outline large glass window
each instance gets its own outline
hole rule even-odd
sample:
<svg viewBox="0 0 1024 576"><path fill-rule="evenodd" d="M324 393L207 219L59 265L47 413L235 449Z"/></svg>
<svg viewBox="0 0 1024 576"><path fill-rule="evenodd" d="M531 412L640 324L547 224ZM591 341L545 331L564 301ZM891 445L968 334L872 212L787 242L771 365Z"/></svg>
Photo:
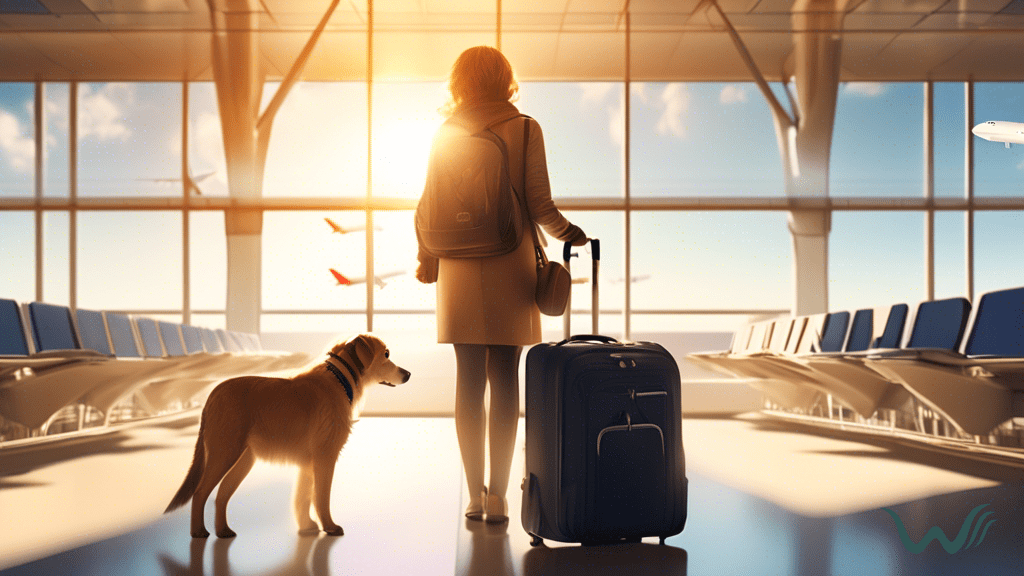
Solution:
<svg viewBox="0 0 1024 576"><path fill-rule="evenodd" d="M771 111L756 86L750 83L633 83L631 98L631 194L636 197L667 196L779 196L784 195L784 179Z"/></svg>
<svg viewBox="0 0 1024 576"><path fill-rule="evenodd" d="M45 211L43 217L43 301L53 304L70 305L70 214L65 211Z"/></svg>
<svg viewBox="0 0 1024 576"><path fill-rule="evenodd" d="M936 197L964 198L965 194L965 89L963 83L934 83L933 88L933 139L934 193Z"/></svg>
<svg viewBox="0 0 1024 576"><path fill-rule="evenodd" d="M381 286L375 293L374 310L432 310L435 306L435 285L421 284L415 277L418 247L413 219L414 211L379 211L374 214L374 255L375 275ZM377 329L379 320L375 318L374 325Z"/></svg>
<svg viewBox="0 0 1024 576"><path fill-rule="evenodd" d="M446 84L438 82L396 82L375 84L373 88L373 196L418 198L423 191L431 142L437 129L444 120L439 111L447 99ZM363 148L364 172L366 140L364 127L363 140L358 144Z"/></svg>
<svg viewBox="0 0 1024 576"><path fill-rule="evenodd" d="M25 302L35 300L35 229L33 213L20 211L5 211L0 213L0 276L0 297Z"/></svg>
<svg viewBox="0 0 1024 576"><path fill-rule="evenodd" d="M622 82L583 82L571 83L549 82L522 82L520 86L520 99L516 104L520 111L535 118L539 124L543 133L549 178L553 197L621 197L623 192L624 90Z"/></svg>
<svg viewBox="0 0 1024 576"><path fill-rule="evenodd" d="M974 286L975 298L990 291L1024 286L1024 280L1020 272L1024 267L1024 255L1019 248L1019 240L1024 232L1024 212L1016 211L980 211L975 213L974 278Z"/></svg>
<svg viewBox="0 0 1024 576"><path fill-rule="evenodd" d="M262 240L262 294L263 310L365 310L367 303L365 287L366 275L365 253L366 245L364 212L351 211L341 212L276 211L265 213ZM343 229L352 232L336 233L325 218L329 219ZM332 268L346 278L350 285L334 277Z"/></svg>
<svg viewBox="0 0 1024 576"><path fill-rule="evenodd" d="M70 141L69 130L70 88L68 83L47 83L43 85L44 99L44 121L45 143L43 163L44 177L43 192L44 196L63 197L69 196L70 169L69 158Z"/></svg>
<svg viewBox="0 0 1024 576"><path fill-rule="evenodd" d="M980 197L1016 197L1024 195L1024 146L1014 145L1007 149L1004 143L988 141L974 136L974 195ZM976 83L974 87L974 124L978 124L989 121L1002 121L1019 122L1024 105L1024 83L1013 83L995 82L993 83Z"/></svg>
<svg viewBox="0 0 1024 576"><path fill-rule="evenodd" d="M641 212L633 214L632 263L632 308L635 313L651 310L719 310L742 309L788 310L792 302L792 264L791 243L784 212Z"/></svg>
<svg viewBox="0 0 1024 576"><path fill-rule="evenodd" d="M966 296L966 232L965 213L960 211L936 211L934 222L934 263L935 269L934 284L935 298L940 299Z"/></svg>
<svg viewBox="0 0 1024 576"><path fill-rule="evenodd" d="M828 305L830 311L859 309L897 303L912 303L924 300L924 218L920 212L905 211L889 212L837 212L833 214L828 256L829 290Z"/></svg>
<svg viewBox="0 0 1024 576"><path fill-rule="evenodd" d="M0 83L0 197L30 197L34 195L35 151L34 118L34 85L29 83Z"/></svg>
<svg viewBox="0 0 1024 576"><path fill-rule="evenodd" d="M195 187L191 194L209 197L228 196L227 178L223 139L215 87L213 82L189 83L188 137L189 141L188 154L188 166L190 177Z"/></svg>
<svg viewBox="0 0 1024 576"><path fill-rule="evenodd" d="M333 196L364 197L366 193L367 155L366 87L364 83L344 82L302 82L294 84L274 119L269 145L262 195L269 197L328 197ZM264 90L263 98L265 106L277 91L278 83L270 83Z"/></svg>
<svg viewBox="0 0 1024 576"><path fill-rule="evenodd" d="M164 211L89 211L77 213L77 307L101 310L180 310L182 305L182 212Z"/></svg>
<svg viewBox="0 0 1024 576"><path fill-rule="evenodd" d="M832 143L829 190L831 196L896 197L921 197L923 188L923 89L921 83L890 83L854 82L842 84L839 90Z"/></svg>
<svg viewBox="0 0 1024 576"><path fill-rule="evenodd" d="M178 83L112 83L84 83L78 85L78 195L85 197L182 196L181 167L182 85Z"/></svg>
<svg viewBox="0 0 1024 576"><path fill-rule="evenodd" d="M227 256L224 213L219 211L190 212L189 218L190 305L194 310L218 310L222 311L226 309L227 281Z"/></svg>

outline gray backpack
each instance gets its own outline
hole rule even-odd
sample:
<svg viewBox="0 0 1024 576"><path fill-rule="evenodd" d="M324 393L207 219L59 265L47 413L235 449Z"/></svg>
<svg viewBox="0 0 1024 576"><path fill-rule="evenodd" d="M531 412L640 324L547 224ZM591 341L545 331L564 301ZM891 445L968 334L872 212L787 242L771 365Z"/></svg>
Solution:
<svg viewBox="0 0 1024 576"><path fill-rule="evenodd" d="M506 143L488 126L472 134L452 119L443 125L431 151L424 191L416 208L415 223L419 244L431 255L438 258L476 258L502 255L514 251L521 243L526 223L523 201L511 183Z"/></svg>

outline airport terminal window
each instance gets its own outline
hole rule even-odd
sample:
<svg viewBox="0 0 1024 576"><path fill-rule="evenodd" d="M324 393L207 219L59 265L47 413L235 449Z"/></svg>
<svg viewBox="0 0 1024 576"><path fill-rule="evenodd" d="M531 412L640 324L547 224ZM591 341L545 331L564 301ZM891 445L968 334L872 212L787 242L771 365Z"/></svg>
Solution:
<svg viewBox="0 0 1024 576"><path fill-rule="evenodd" d="M70 242L70 214L65 211L44 211L43 216L43 301L48 303L62 305L70 305L70 268L69 264Z"/></svg>
<svg viewBox="0 0 1024 576"><path fill-rule="evenodd" d="M520 97L516 104L520 111L535 118L543 131L549 176L553 197L623 197L624 84L620 82L521 82Z"/></svg>
<svg viewBox="0 0 1024 576"><path fill-rule="evenodd" d="M199 190L198 194L205 197L223 197L228 195L226 165L218 104L216 98L215 85L211 82L196 82L188 84L188 168L192 179Z"/></svg>
<svg viewBox="0 0 1024 576"><path fill-rule="evenodd" d="M35 301L35 246L34 239L35 229L33 212L25 211L1 211L0 216L0 276L0 298L14 299L23 302Z"/></svg>
<svg viewBox="0 0 1024 576"><path fill-rule="evenodd" d="M78 85L78 195L85 197L182 196L181 167L182 83L112 83L83 83Z"/></svg>
<svg viewBox="0 0 1024 576"><path fill-rule="evenodd" d="M975 217L974 293L977 298L985 292L1014 287L1022 285L1021 272L1024 267L1024 259L1019 248L1019 240L1024 234L1024 211L977 211Z"/></svg>
<svg viewBox="0 0 1024 576"><path fill-rule="evenodd" d="M435 286L420 283L415 278L418 245L413 220L414 211L376 211L374 215L374 258L375 274L385 286L376 289L374 299L374 310L397 310L402 309L425 310L433 310L435 306ZM378 320L375 316L374 324L375 330L378 325Z"/></svg>
<svg viewBox="0 0 1024 576"><path fill-rule="evenodd" d="M373 197L417 198L422 194L431 142L437 129L444 120L439 111L448 98L446 84L441 82L386 82L373 84L373 131L372 151L373 159ZM360 145L364 148L364 172L365 168L365 127Z"/></svg>
<svg viewBox="0 0 1024 576"><path fill-rule="evenodd" d="M180 310L182 305L182 213L173 211L84 211L77 214L77 307L101 310Z"/></svg>
<svg viewBox="0 0 1024 576"><path fill-rule="evenodd" d="M43 127L46 151L43 158L43 195L51 197L68 197L70 192L70 179L69 150L70 146L69 133L70 89L68 83L44 83L43 90L45 107Z"/></svg>
<svg viewBox="0 0 1024 576"><path fill-rule="evenodd" d="M192 309L205 310L222 310L226 309L227 263L225 221L223 211L194 211L189 213L189 225L190 305Z"/></svg>
<svg viewBox="0 0 1024 576"><path fill-rule="evenodd" d="M360 211L328 212L316 211L271 211L264 214L262 245L262 308L266 310L365 310L367 302L364 284L340 286L330 272L331 267L351 279L363 279L366 275L365 245L366 237L362 231L342 234L335 233L323 218L327 217L343 228L361 227L365 225L365 214Z"/></svg>
<svg viewBox="0 0 1024 576"><path fill-rule="evenodd" d="M1006 149L1004 143L987 141L974 136L974 196L979 197L1014 197L1024 195L1024 145L1012 145L1011 149ZM1024 83L994 82L979 82L974 85L974 124L990 121L1001 121L1022 122L1021 110L1024 110Z"/></svg>
<svg viewBox="0 0 1024 576"><path fill-rule="evenodd" d="M261 314L260 328L264 334L273 333L304 334L309 337L307 341L298 345L310 345L321 346L326 340L325 336L335 337L339 336L346 337L366 331L366 318L365 313L344 314L304 314L300 312L295 312L284 314ZM289 342L288 347L296 346L297 342ZM267 342L267 348L272 349L273 345Z"/></svg>
<svg viewBox="0 0 1024 576"><path fill-rule="evenodd" d="M366 84L354 82L299 82L294 85L275 117L269 145L263 188L264 197L365 197L367 172L367 129ZM277 91L278 83L268 83L263 90L263 105L267 104Z"/></svg>
<svg viewBox="0 0 1024 576"><path fill-rule="evenodd" d="M637 83L631 85L631 194L636 197L673 196L783 196L784 178L771 112L763 96L753 83Z"/></svg>
<svg viewBox="0 0 1024 576"><path fill-rule="evenodd" d="M964 169L965 165L965 92L964 83L941 83L933 83L934 193L936 197L963 198L965 194ZM976 148L979 140L975 140Z"/></svg>
<svg viewBox="0 0 1024 576"><path fill-rule="evenodd" d="M641 315L645 310L688 309L726 310L735 309L789 309L792 303L792 264L791 241L784 212L657 212L636 212L632 217L632 310Z"/></svg>
<svg viewBox="0 0 1024 576"><path fill-rule="evenodd" d="M831 232L828 245L828 302L829 310L846 310L890 304L898 302L910 303L925 300L924 259L924 213L911 211L882 212L840 211L833 213Z"/></svg>
<svg viewBox="0 0 1024 576"><path fill-rule="evenodd" d="M0 197L30 197L34 195L35 154L34 131L34 85L30 83L12 83L2 82L0 86Z"/></svg>
<svg viewBox="0 0 1024 576"><path fill-rule="evenodd" d="M829 191L831 196L842 197L858 196L867 197L921 197L923 188L923 91L921 83L893 83L853 82L841 84L839 88L831 154Z"/></svg>
<svg viewBox="0 0 1024 576"><path fill-rule="evenodd" d="M935 265L934 289L936 299L966 296L966 291L966 241L966 217L963 211L936 211L934 219Z"/></svg>

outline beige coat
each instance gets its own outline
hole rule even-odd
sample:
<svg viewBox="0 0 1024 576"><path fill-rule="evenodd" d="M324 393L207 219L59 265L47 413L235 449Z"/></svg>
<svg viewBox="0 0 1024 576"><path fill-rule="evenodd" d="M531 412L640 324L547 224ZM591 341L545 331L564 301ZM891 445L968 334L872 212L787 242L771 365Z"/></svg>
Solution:
<svg viewBox="0 0 1024 576"><path fill-rule="evenodd" d="M519 247L511 253L501 256L473 259L440 259L436 292L438 343L459 343L513 345L530 345L541 341L540 313L535 303L536 267L532 237L527 229ZM552 201L542 132L538 123L531 118L530 137L527 159L525 194L530 215L550 235L562 241L584 238L583 232L564 217ZM522 190L523 118L515 118L492 128L508 145L511 179L517 190Z"/></svg>

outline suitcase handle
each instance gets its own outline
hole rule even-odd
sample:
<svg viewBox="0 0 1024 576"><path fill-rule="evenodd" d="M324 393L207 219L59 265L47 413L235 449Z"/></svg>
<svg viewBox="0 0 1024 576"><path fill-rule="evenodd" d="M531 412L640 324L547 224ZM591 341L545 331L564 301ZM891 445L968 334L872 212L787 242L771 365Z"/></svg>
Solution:
<svg viewBox="0 0 1024 576"><path fill-rule="evenodd" d="M620 342L616 339L608 336L589 334L572 335L556 344L558 346L563 345L569 342L591 342L595 341L605 343L616 344Z"/></svg>

